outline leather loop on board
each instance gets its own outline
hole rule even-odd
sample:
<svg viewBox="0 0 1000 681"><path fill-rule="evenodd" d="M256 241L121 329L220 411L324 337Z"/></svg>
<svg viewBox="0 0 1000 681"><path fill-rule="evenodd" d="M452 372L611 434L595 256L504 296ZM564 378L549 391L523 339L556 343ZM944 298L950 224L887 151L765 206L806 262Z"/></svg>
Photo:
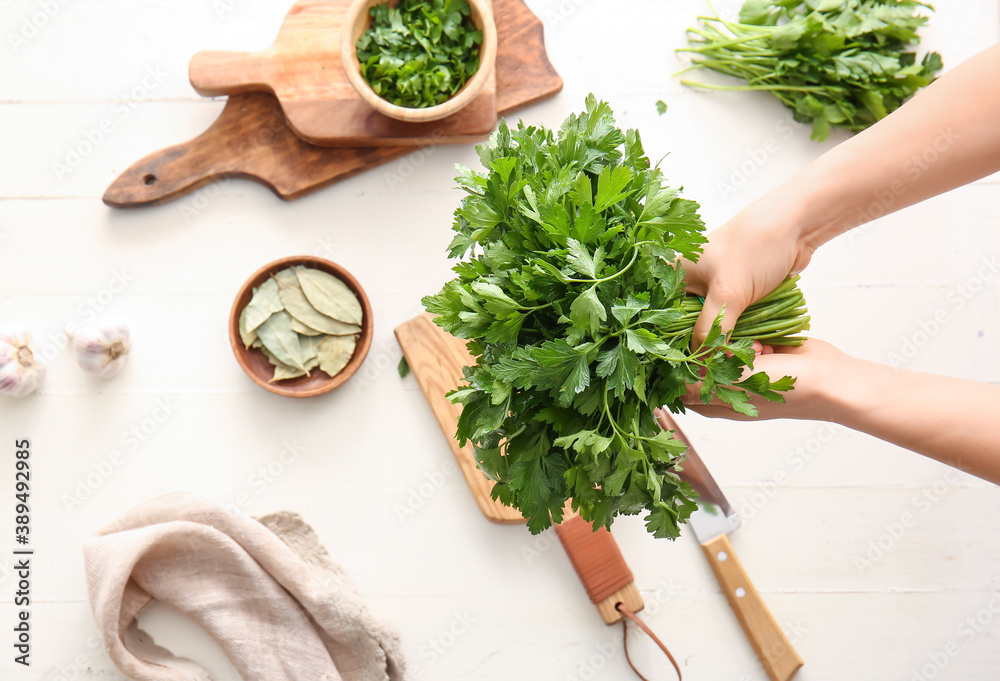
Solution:
<svg viewBox="0 0 1000 681"><path fill-rule="evenodd" d="M672 664L676 672L679 681L683 678L678 664L668 649L653 632L633 611L623 604L620 603L616 605L616 609L624 614L628 618L622 620L624 635L623 643L627 661L632 669L642 681L648 680L640 673L631 660L628 651L628 624L627 620L630 619L648 635L666 655Z"/></svg>
<svg viewBox="0 0 1000 681"><path fill-rule="evenodd" d="M575 516L555 525L555 530L592 603L600 603L634 581L633 575L611 534L603 526L595 532L591 524L579 516Z"/></svg>

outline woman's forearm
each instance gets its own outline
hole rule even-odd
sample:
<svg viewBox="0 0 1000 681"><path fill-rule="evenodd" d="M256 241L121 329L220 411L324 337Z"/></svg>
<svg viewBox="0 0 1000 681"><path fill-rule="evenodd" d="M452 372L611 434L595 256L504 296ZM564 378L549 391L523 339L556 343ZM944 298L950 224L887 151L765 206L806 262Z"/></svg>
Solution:
<svg viewBox="0 0 1000 681"><path fill-rule="evenodd" d="M812 251L827 241L852 228L1000 170L1000 71L1000 45L990 48L954 68L882 121L829 151L789 181L764 197L749 210L762 214L781 215L790 211L802 245Z"/></svg>
<svg viewBox="0 0 1000 681"><path fill-rule="evenodd" d="M830 413L837 422L966 471L1000 485L1000 386L893 368L881 364L844 356L839 379L830 389Z"/></svg>

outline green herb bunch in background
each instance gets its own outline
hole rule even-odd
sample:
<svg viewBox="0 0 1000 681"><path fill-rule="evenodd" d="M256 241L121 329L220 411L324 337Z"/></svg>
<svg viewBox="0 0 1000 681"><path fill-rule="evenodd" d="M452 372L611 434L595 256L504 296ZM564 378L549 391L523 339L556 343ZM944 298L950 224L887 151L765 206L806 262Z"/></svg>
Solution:
<svg viewBox="0 0 1000 681"><path fill-rule="evenodd" d="M694 508L691 489L674 473L686 446L656 425L651 410L663 405L680 412L687 385L702 381L701 399L718 398L745 414L756 414L749 393L780 402L795 380L787 376L774 381L761 372L742 377L753 362L752 338L775 344L802 342L797 334L808 327L803 297L792 279L746 311L732 336L722 335L718 318L704 343L692 351L688 345L702 301L684 293L683 271L677 267L678 256L696 260L705 240L697 203L680 197L645 155L637 130L620 131L608 105L589 96L582 114L570 116L557 131L521 124L513 131L503 122L488 144L477 147L484 171L460 167L458 182L466 194L456 212L450 256L465 258L453 268L457 276L423 303L442 328L467 340L478 364L465 370L466 385L450 395L463 406L456 437L473 442L481 468L495 481L494 497L521 510L536 533L561 519L566 500L586 519L608 527L616 515L646 512L647 528L658 537L674 537Z"/></svg>
<svg viewBox="0 0 1000 681"><path fill-rule="evenodd" d="M721 86L682 80L685 85L712 89L770 91L792 110L797 121L813 124L812 139L824 141L833 125L858 133L886 116L933 79L942 66L941 56L931 51L918 62L915 53L907 48L920 41L916 31L929 20L918 12L931 6L911 0L746 0L736 23L716 16L699 18L701 26L689 28L690 46L679 51L693 53L694 69L704 68L745 80L745 85Z"/></svg>
<svg viewBox="0 0 1000 681"><path fill-rule="evenodd" d="M424 108L443 103L453 96L479 68L479 51L483 36L470 17L470 9L467 0L402 0L393 8L384 3L371 7L372 24L357 41L357 53L362 75L380 97L396 105L411 108Z"/></svg>

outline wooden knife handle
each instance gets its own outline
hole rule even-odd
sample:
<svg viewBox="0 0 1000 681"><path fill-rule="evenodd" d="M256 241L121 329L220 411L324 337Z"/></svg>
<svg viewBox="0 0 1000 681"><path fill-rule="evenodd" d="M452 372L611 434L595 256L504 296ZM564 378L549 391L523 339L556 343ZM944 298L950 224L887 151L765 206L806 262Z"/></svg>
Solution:
<svg viewBox="0 0 1000 681"><path fill-rule="evenodd" d="M729 603L771 681L789 681L803 665L803 662L769 611L756 589L750 581L734 551L727 535L723 534L701 545Z"/></svg>
<svg viewBox="0 0 1000 681"><path fill-rule="evenodd" d="M562 522L556 525L554 529L590 599L595 605L605 624L614 624L622 620L624 616L616 607L619 602L635 612L642 610L644 604L635 584L632 572L626 563L617 543L609 531L602 527L595 532L591 524L567 509Z"/></svg>

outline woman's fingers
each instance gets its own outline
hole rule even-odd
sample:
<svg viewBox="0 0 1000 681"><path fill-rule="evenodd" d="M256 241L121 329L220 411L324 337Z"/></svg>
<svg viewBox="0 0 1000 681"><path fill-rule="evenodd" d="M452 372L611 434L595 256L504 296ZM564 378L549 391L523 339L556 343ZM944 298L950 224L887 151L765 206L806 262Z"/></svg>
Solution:
<svg viewBox="0 0 1000 681"><path fill-rule="evenodd" d="M750 303L749 296L741 293L731 293L720 296L716 289L710 289L706 295L703 307L695 324L692 335L691 348L698 349L710 332L717 316L725 309L725 314L721 322L721 327L723 334L727 334L733 330L739 317Z"/></svg>

